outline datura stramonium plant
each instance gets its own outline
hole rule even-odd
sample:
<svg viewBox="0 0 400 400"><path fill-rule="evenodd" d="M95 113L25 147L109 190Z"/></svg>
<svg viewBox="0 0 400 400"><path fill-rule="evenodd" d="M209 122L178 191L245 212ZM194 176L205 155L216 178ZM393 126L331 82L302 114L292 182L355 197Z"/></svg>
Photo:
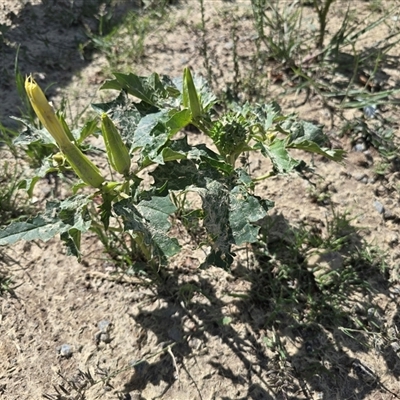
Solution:
<svg viewBox="0 0 400 400"><path fill-rule="evenodd" d="M25 79L25 89L31 104L38 118L43 125L49 132L56 142L59 148L72 168L82 181L91 186L97 188L102 186L104 179L100 173L99 169L86 157L68 135L57 116L52 106L50 105L43 92L31 75Z"/></svg>

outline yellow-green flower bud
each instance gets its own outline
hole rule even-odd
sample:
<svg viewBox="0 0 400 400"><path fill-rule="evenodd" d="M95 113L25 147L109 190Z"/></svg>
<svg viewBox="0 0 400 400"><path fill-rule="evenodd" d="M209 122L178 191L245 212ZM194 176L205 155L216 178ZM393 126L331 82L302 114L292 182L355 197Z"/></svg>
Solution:
<svg viewBox="0 0 400 400"><path fill-rule="evenodd" d="M43 92L31 75L25 79L25 87L27 95L34 110L37 116L43 125L53 137L61 151L77 175L87 184L97 188L101 186L104 180L96 166L87 158L70 138L64 129L63 125L57 117L52 106L50 105Z"/></svg>
<svg viewBox="0 0 400 400"><path fill-rule="evenodd" d="M191 111L192 118L196 118L202 116L203 113L203 109L193 80L192 75L189 68L185 68L183 76L183 106L187 108Z"/></svg>
<svg viewBox="0 0 400 400"><path fill-rule="evenodd" d="M77 175L87 184L93 187L98 188L102 186L104 179L100 173L99 169L89 160L73 142L69 142L68 146L61 148L62 152L64 153L65 157Z"/></svg>
<svg viewBox="0 0 400 400"><path fill-rule="evenodd" d="M113 169L119 173L126 175L129 174L130 167L131 165L131 161L128 149L122 140L121 136L113 122L106 113L103 113L101 117L101 126L102 134L105 144L107 154L109 162Z"/></svg>
<svg viewBox="0 0 400 400"><path fill-rule="evenodd" d="M63 153L59 152L52 156L53 161L59 166L63 166L66 160L65 155Z"/></svg>
<svg viewBox="0 0 400 400"><path fill-rule="evenodd" d="M54 139L59 147L66 145L70 142L70 139L66 133L61 123L57 117L52 106L50 105L43 92L31 75L25 79L25 90L32 106L38 118L45 128L47 129Z"/></svg>

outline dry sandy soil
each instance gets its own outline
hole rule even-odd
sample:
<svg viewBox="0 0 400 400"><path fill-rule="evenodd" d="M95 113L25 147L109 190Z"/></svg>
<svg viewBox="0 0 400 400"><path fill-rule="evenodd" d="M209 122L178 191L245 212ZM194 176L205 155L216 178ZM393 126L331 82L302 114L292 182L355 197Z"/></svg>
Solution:
<svg viewBox="0 0 400 400"><path fill-rule="evenodd" d="M393 168L379 178L373 170L380 161L379 154L370 147L354 148L355 143L345 137L336 137L341 122L336 116L331 122L330 113L316 93L301 106L304 95L291 93L278 100L285 112L296 111L302 117L325 125L334 142L349 152L344 165L314 159L319 176L311 179L316 186L296 176L277 177L259 184L258 194L277 202L270 217L275 227L271 229L269 244L290 242L288 229L303 225L312 226L325 236L334 216L349 212L353 246L368 252L372 245L385 251L387 268L384 272L372 262L358 275L369 284L369 289L349 287L339 315L327 303L323 309L307 308L313 300L277 305L268 283L278 273L262 274L263 261L249 251L241 251L231 273L215 268L199 269L204 254L184 237L185 253L171 262L159 284L116 274L97 241L89 236L84 239L84 263L67 257L58 239L43 243L20 243L4 251L15 260L7 265L18 288L0 299L0 398L8 400L38 399L45 395L50 399L225 399L400 399L400 360L396 345L400 328L399 244L399 198L400 172ZM56 104L67 94L76 116L93 98L100 99L97 88L105 78L105 57L94 53L89 61L78 52L78 44L87 41L82 26L93 24L93 16L82 13L79 2L2 0L0 7L0 19L5 36L0 48L0 116L3 124L13 126L7 115L17 114L18 102L13 77L16 48L20 44L19 63L22 74L34 72L42 85L54 84L48 93ZM198 27L199 13L197 2L193 0L172 9L170 18L174 23L159 26L145 43L145 55L142 64L133 66L136 73L146 74L154 71L177 76L187 64L205 75ZM233 79L232 41L230 13L249 14L249 1L233 2L205 1L209 29L207 39L212 69L220 72L214 84L218 87ZM332 268L346 268L353 255L329 252L309 259L298 277L288 277L283 285L298 285L316 263ZM254 48L254 32L251 21L243 17L238 26L240 60L245 65ZM399 87L398 58L396 63L382 68L387 88ZM266 92L270 100L282 92L282 82L270 80ZM327 31L334 32L344 3L337 2ZM383 28L362 40L361 46L371 45L386 34ZM359 10L360 24L367 13L367 2L354 2ZM259 74L274 76L274 64L266 64ZM41 185L35 195L42 202L45 191ZM125 3L116 13L122 14L134 4ZM315 201L315 194L329 194L325 201ZM252 170L259 168L258 159L251 159ZM396 109L386 108L378 111L396 114ZM362 120L362 112L357 110L345 115L353 114ZM399 45L391 53L400 54Z"/></svg>

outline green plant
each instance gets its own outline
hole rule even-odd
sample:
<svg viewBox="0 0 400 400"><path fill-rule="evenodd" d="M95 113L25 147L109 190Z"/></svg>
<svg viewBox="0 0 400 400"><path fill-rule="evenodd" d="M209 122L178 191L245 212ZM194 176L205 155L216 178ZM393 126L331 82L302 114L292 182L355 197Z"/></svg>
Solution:
<svg viewBox="0 0 400 400"><path fill-rule="evenodd" d="M329 185L324 183L322 179L315 184L310 185L307 191L310 198L312 202L314 202L320 205L326 205L330 203L331 195L329 191Z"/></svg>
<svg viewBox="0 0 400 400"><path fill-rule="evenodd" d="M13 290L11 286L12 286L13 282L12 278L4 272L2 271L0 271L0 296L2 296L6 293L10 293Z"/></svg>
<svg viewBox="0 0 400 400"><path fill-rule="evenodd" d="M180 247L177 238L169 237L170 219L178 210L171 198L172 193L195 192L201 197L203 211L197 215L202 221L211 250L205 262L226 268L233 262L232 246L256 241L259 228L255 223L264 217L272 203L253 194L256 182L274 175L303 169L305 164L291 156L290 149L298 149L322 155L334 161L341 161L343 150L331 150L326 147L327 139L320 128L308 122L299 121L293 116L283 116L277 104L239 106L222 115L217 115L213 107L217 100L202 79L193 79L189 69L185 69L182 79L173 80L154 74L148 77L115 73L115 79L106 82L101 88L120 91L116 99L106 103L93 104L94 109L104 118L112 120L112 135L121 134L123 144L117 141L113 147L106 141L107 155L118 156L120 145L128 146L130 157L135 156L135 167L129 171L111 161L111 166L123 173L109 179L101 177L82 152L73 152L74 158L70 158L71 145L65 145L68 129L63 118L47 110L48 106L42 94L35 99L36 88L31 78L27 79L27 88L39 117L56 139L51 144L61 152L56 160L51 156L44 159L42 167L31 180L24 185L30 194L38 179L48 172L74 172L83 180L72 187L74 194L63 200L50 200L43 213L24 222L11 224L0 232L0 245L10 244L18 240L49 239L59 233L71 253L80 256L81 233L91 230L100 236L107 237L109 231L118 232L121 238L128 234L145 261L154 266L165 263L168 257L177 253ZM264 176L251 177L237 162L243 152L259 152L272 161L271 171ZM218 153L203 144L193 146L188 143L187 136L175 137L191 123L212 139ZM71 143L79 149L87 135L93 131L93 121L89 130L86 126L72 137ZM154 183L146 187L139 175L148 169ZM46 140L47 132L29 126L32 131ZM82 186L92 186L92 192L76 193ZM94 198L99 205L93 208ZM129 94L140 101L132 101Z"/></svg>
<svg viewBox="0 0 400 400"><path fill-rule="evenodd" d="M319 95L327 106L338 111L348 108L356 108L375 107L392 102L391 97L399 92L395 89L383 90L379 83L375 86L375 78L389 59L388 52L399 43L399 32L395 29L391 29L388 34L373 47L359 51L358 42L362 36L385 25L389 25L389 21L395 9L390 9L377 19L373 13L365 18L366 23L361 24L355 15L355 10L348 6L337 32L332 35L327 44L323 46L324 38L322 34L322 29L325 25L328 12L332 2L327 0L324 7L317 7L320 24L320 33L317 46L320 50L313 55L304 57L302 62L309 67L306 69L300 64L294 70L295 75L299 77L301 82L296 88L308 88ZM315 60L319 60L318 64L310 68L310 63Z"/></svg>
<svg viewBox="0 0 400 400"><path fill-rule="evenodd" d="M29 206L28 205L28 198L19 191L19 185L22 175L20 168L16 165L13 166L9 161L2 162L0 180L0 207L1 211L0 216L0 225L5 225L20 218L28 213Z"/></svg>
<svg viewBox="0 0 400 400"><path fill-rule="evenodd" d="M194 208L193 204L188 200L189 193L185 191L178 193L171 192L171 197L174 204L176 208L175 216L177 220L181 222L183 226L192 239L196 244L200 244L205 237L205 233L203 228L201 222L204 218L204 211L200 208Z"/></svg>
<svg viewBox="0 0 400 400"><path fill-rule="evenodd" d="M0 145L1 145L5 144L15 157L16 153L16 149L14 145L13 141L18 135L18 131L5 127L0 121Z"/></svg>
<svg viewBox="0 0 400 400"><path fill-rule="evenodd" d="M300 33L302 21L302 10L297 1L293 2L289 5L280 8L277 2L266 0L251 0L255 24L258 36L258 42L264 43L269 58L273 59L283 64L289 68L293 67L298 64L297 59L298 55L303 52L302 46L305 42L304 37Z"/></svg>
<svg viewBox="0 0 400 400"><path fill-rule="evenodd" d="M146 36L150 31L150 19L146 16L141 16L134 12L129 12L122 27L115 29L106 35L105 36L93 34L89 32L87 34L95 49L99 51L105 55L110 65L110 69L118 68L123 69L125 64L131 63L142 59L145 50L144 43Z"/></svg>
<svg viewBox="0 0 400 400"><path fill-rule="evenodd" d="M257 34L254 70L265 66L265 57L276 61L290 78L290 88L286 91L306 92L306 102L311 94L316 94L321 98L325 106L332 112L342 113L344 108L356 108L373 107L394 102L393 96L399 93L397 89L382 90L380 86L374 87L374 80L390 58L389 53L399 41L399 30L392 26L390 19L396 9L388 9L378 18L373 12L365 18L365 24L358 20L356 11L350 3L346 6L339 27L327 41L325 36L334 0L313 0L306 5L312 5L316 13L318 23L316 29L303 16L303 9L301 4L294 2L288 7L284 7L272 0L252 0L254 23ZM358 43L365 34L384 26L390 27L387 35L372 48L359 50ZM253 80L261 88L259 77ZM363 88L358 84L364 81Z"/></svg>
<svg viewBox="0 0 400 400"><path fill-rule="evenodd" d="M201 54L203 58L204 62L204 66L207 72L207 79L210 84L212 84L212 79L213 77L211 65L209 57L209 48L207 38L207 31L205 13L204 0L199 0L200 4L201 20L202 43L201 48Z"/></svg>
<svg viewBox="0 0 400 400"><path fill-rule="evenodd" d="M391 119L386 118L379 116L379 118L370 120L363 118L355 118L349 121L345 121L340 134L350 137L352 141L352 145L362 144L366 149L373 148L379 153L381 160L378 160L375 169L377 174L383 175L391 169L396 171L399 160L398 149L399 144L398 139L395 134L396 121Z"/></svg>
<svg viewBox="0 0 400 400"><path fill-rule="evenodd" d="M104 54L109 64L106 70L107 75L111 71L118 69L123 72L132 70L132 65L136 62L145 62L145 41L149 36L156 35L158 27L165 22L165 16L168 10L168 1L148 3L138 10L136 9L128 12L121 22L117 25L112 23L112 12L105 8L100 8L98 15L99 23L98 31L91 31L88 27L86 33L89 39L86 43L80 46L80 50L83 56L85 50L93 48L103 54Z"/></svg>
<svg viewBox="0 0 400 400"><path fill-rule="evenodd" d="M326 29L328 13L331 6L335 1L336 0L325 0L325 2L321 2L317 0L313 0L314 7L317 13L319 24L319 34L317 42L317 48L321 49L323 48L324 40Z"/></svg>

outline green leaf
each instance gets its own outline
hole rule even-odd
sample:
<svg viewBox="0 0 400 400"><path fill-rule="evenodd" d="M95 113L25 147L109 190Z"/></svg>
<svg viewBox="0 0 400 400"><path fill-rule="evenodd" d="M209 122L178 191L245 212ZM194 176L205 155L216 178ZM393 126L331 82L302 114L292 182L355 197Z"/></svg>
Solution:
<svg viewBox="0 0 400 400"><path fill-rule="evenodd" d="M338 149L330 149L326 147L329 142L321 127L306 121L297 121L289 120L281 125L284 133L288 134L286 141L286 148L294 148L322 155L334 161L342 161L345 153L345 151Z"/></svg>
<svg viewBox="0 0 400 400"><path fill-rule="evenodd" d="M206 145L201 144L193 147L187 154L187 158L193 160L197 161L201 161L206 164L208 168L211 167L217 171L223 172L227 174L231 174L234 170L233 166L225 162L224 158L207 147Z"/></svg>
<svg viewBox="0 0 400 400"><path fill-rule="evenodd" d="M283 118L279 104L275 102L272 102L267 104L258 104L253 106L248 103L246 105L243 109L242 113L246 116L251 120L254 120L253 124L260 124L263 128L264 132L268 131L272 128L273 124L279 122Z"/></svg>
<svg viewBox="0 0 400 400"><path fill-rule="evenodd" d="M285 140L275 139L272 144L268 146L261 142L256 143L254 147L256 149L260 149L263 155L270 158L275 170L279 173L289 173L301 163L301 161L292 158L289 153L285 147Z"/></svg>
<svg viewBox="0 0 400 400"><path fill-rule="evenodd" d="M304 140L298 143L294 142L287 146L290 148L294 148L322 155L334 161L339 162L343 160L346 153L345 150L339 149L335 149L323 148L319 147L316 143L308 140Z"/></svg>
<svg viewBox="0 0 400 400"><path fill-rule="evenodd" d="M67 248L67 255L72 255L78 258L79 260L81 257L80 249L81 239L81 231L74 228L73 228L63 233L62 232L60 236L62 240L65 244Z"/></svg>
<svg viewBox="0 0 400 400"><path fill-rule="evenodd" d="M230 213L229 218L230 226L234 240L234 243L238 245L245 243L254 243L257 239L258 232L260 227L253 224L266 216L268 207L265 202L264 202L259 198L248 193L246 189L242 186L236 186L230 193Z"/></svg>
<svg viewBox="0 0 400 400"><path fill-rule="evenodd" d="M26 123L26 121L20 119L14 118L24 123L26 127L19 135L19 136L14 139L14 144L23 146L35 144L39 144L46 147L53 148L57 145L54 139L46 129L38 129L31 125Z"/></svg>
<svg viewBox="0 0 400 400"><path fill-rule="evenodd" d="M151 162L160 164L164 164L164 161L160 153L162 149L169 141L169 134L165 126L158 121L158 117L152 114L145 117L141 120L135 133L132 145L132 151L139 149L141 149L140 154L140 163L145 164Z"/></svg>
<svg viewBox="0 0 400 400"><path fill-rule="evenodd" d="M9 245L21 240L38 240L47 241L58 234L61 234L63 239L66 243L73 254L77 254L79 247L76 231L85 232L90 228L91 221L87 213L87 205L91 200L88 196L77 195L61 202L56 201L48 202L44 213L28 220L24 222L16 222L11 224L2 230L0 230L0 246L5 245Z"/></svg>
<svg viewBox="0 0 400 400"><path fill-rule="evenodd" d="M113 112L116 110L125 110L130 104L128 97L125 92L121 91L118 96L118 97L111 101L103 103L92 103L91 105L94 110L100 115L105 112L107 113L109 112ZM107 82L103 85L103 86L107 84ZM119 90L121 89L118 86Z"/></svg>
<svg viewBox="0 0 400 400"><path fill-rule="evenodd" d="M187 154L191 147L187 144L187 140L186 136L181 139L169 141L167 146L162 149L161 154L164 162L168 162L170 161L186 159L187 158Z"/></svg>
<svg viewBox="0 0 400 400"><path fill-rule="evenodd" d="M235 171L235 172L237 175L237 179L239 183L243 185L247 188L251 190L254 190L254 182L251 177L246 170L245 170L241 168L237 168Z"/></svg>
<svg viewBox="0 0 400 400"><path fill-rule="evenodd" d="M184 154L174 149L174 145L170 140L174 134L186 126L190 121L190 116L187 110L178 111L174 110L164 111L147 115L141 119L134 134L131 151L141 149L141 160L144 164L149 161L162 164L169 160L186 158Z"/></svg>
<svg viewBox="0 0 400 400"><path fill-rule="evenodd" d="M184 159L186 158L186 154L182 152L173 150L169 147L165 147L161 152L162 159L164 163L167 162L171 161Z"/></svg>
<svg viewBox="0 0 400 400"><path fill-rule="evenodd" d="M148 104L159 107L163 105L163 100L166 100L168 97L175 98L179 96L179 92L170 79L164 76L163 76L161 80L158 74L154 73L148 77L141 77L131 73L127 75L120 73L114 73L116 80L107 81L102 85L101 89L110 89L123 90Z"/></svg>
<svg viewBox="0 0 400 400"><path fill-rule="evenodd" d="M145 245L153 249L153 253L163 261L165 257L169 257L177 253L180 248L176 238L171 238L166 235L170 227L170 223L167 218L177 209L168 197L154 197L150 200L144 200L135 206L130 199L126 199L114 204L114 210L117 215L123 218L125 229L140 233L144 236Z"/></svg>
<svg viewBox="0 0 400 400"><path fill-rule="evenodd" d="M200 101L199 95L195 86L191 72L189 68L184 69L183 77L182 100L182 104L185 108L189 109L191 114L192 118L197 118L201 116L205 112Z"/></svg>
<svg viewBox="0 0 400 400"><path fill-rule="evenodd" d="M194 85L198 94L202 109L206 112L208 111L218 102L217 98L210 88L207 81L202 77L196 74L193 78ZM182 105L185 101L184 99L183 78L179 77L173 80L173 81L179 91L182 95Z"/></svg>
<svg viewBox="0 0 400 400"><path fill-rule="evenodd" d="M103 199L101 206L99 207L100 213L100 219L102 222L106 231L109 227L109 221L112 215L112 204L118 195L113 191L109 191L111 192L103 192L102 195L102 201Z"/></svg>
<svg viewBox="0 0 400 400"><path fill-rule="evenodd" d="M65 227L61 220L51 219L45 215L46 216L39 216L24 222L16 222L12 224L0 231L0 246L12 244L20 240L40 240L47 241L59 233L64 231Z"/></svg>
<svg viewBox="0 0 400 400"><path fill-rule="evenodd" d="M218 181L206 178L206 187L195 189L202 198L203 208L205 215L204 222L204 226L213 243L212 250L206 260L207 263L211 263L219 267L228 268L233 261L233 255L231 251L231 245L234 241L229 219L230 205L230 194L228 188L222 183Z"/></svg>
<svg viewBox="0 0 400 400"><path fill-rule="evenodd" d="M199 172L194 162L190 160L183 160L179 162L175 161L169 162L165 165L159 166L152 172L150 174L154 179L154 186L158 189L164 188L167 190L185 190L191 186L205 186L205 180L202 185L199 180L203 178Z"/></svg>
<svg viewBox="0 0 400 400"><path fill-rule="evenodd" d="M327 137L323 132L321 127L307 121L295 121L290 119L281 124L282 131L288 134L287 140L289 144L295 143L299 143L303 141L308 141L315 142L318 146L322 146L326 145L329 141Z"/></svg>
<svg viewBox="0 0 400 400"><path fill-rule="evenodd" d="M170 118L165 122L166 127L169 129L169 136L171 137L173 136L182 129L189 125L191 121L191 118L190 111L186 109L178 111L176 109L169 113Z"/></svg>
<svg viewBox="0 0 400 400"><path fill-rule="evenodd" d="M86 122L84 126L77 132L75 130L72 132L75 137L77 137L77 143L80 144L88 137L96 132L97 128L97 124L98 122L96 118Z"/></svg>
<svg viewBox="0 0 400 400"><path fill-rule="evenodd" d="M174 213L177 209L168 196L164 197L154 197L150 200L144 200L140 202L137 206L137 208L143 217L144 216L148 222L149 221L154 228L159 231L166 232L169 230L171 225L168 219L169 216Z"/></svg>
<svg viewBox="0 0 400 400"><path fill-rule="evenodd" d="M18 184L19 189L24 189L27 193L30 198L32 197L34 188L36 184L39 180L43 178L49 173L58 171L58 168L52 166L52 158L45 158L42 162L42 166L31 173L32 178L26 178L21 180Z"/></svg>
<svg viewBox="0 0 400 400"><path fill-rule="evenodd" d="M354 93L351 91L344 94L347 97L355 96L355 101L350 101L342 102L340 106L342 108L355 108L360 109L371 105L375 105L375 106L391 104L392 105L396 104L396 105L400 104L399 99L393 98L389 98L389 96L394 96L400 93L400 89L393 89L385 91L381 91L374 93L368 91L364 93L359 91L360 90L355 90Z"/></svg>

